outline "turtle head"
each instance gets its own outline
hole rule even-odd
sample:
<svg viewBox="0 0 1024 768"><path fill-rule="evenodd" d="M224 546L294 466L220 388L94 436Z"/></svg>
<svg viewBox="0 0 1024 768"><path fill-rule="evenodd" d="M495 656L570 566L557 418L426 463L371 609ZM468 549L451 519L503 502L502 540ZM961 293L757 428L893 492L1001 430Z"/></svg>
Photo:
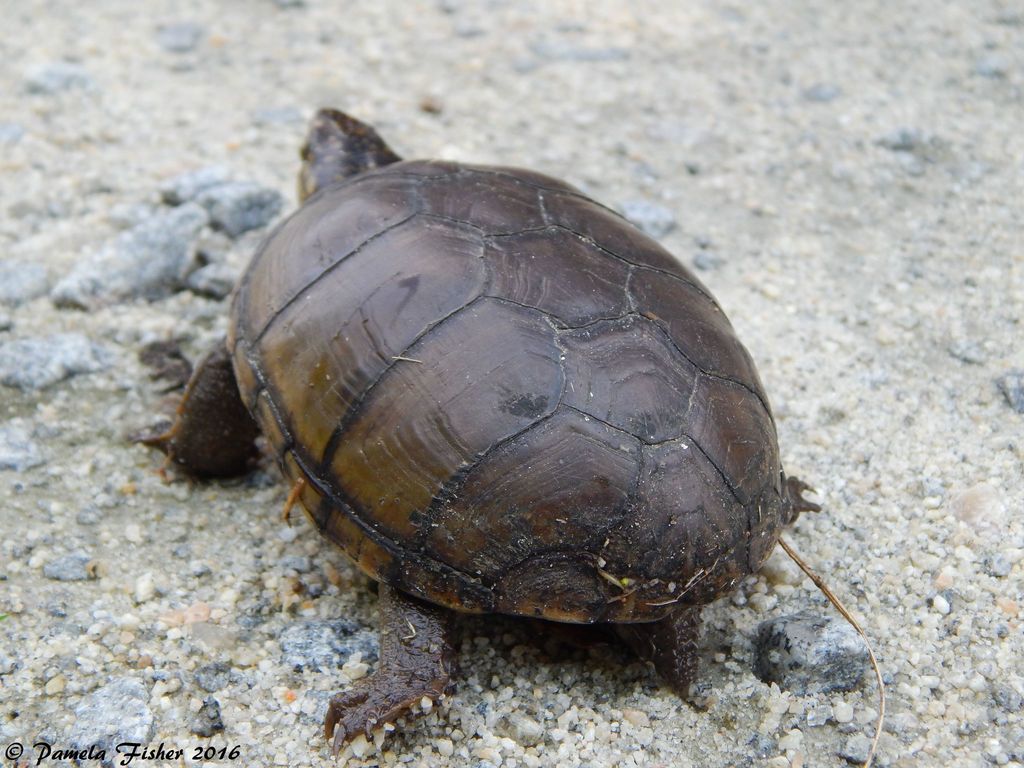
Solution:
<svg viewBox="0 0 1024 768"><path fill-rule="evenodd" d="M319 110L313 118L306 140L301 150L302 165L299 175L298 186L299 200L303 201L322 188L375 168L399 161L401 158L390 149L373 128L338 110L325 108Z"/></svg>

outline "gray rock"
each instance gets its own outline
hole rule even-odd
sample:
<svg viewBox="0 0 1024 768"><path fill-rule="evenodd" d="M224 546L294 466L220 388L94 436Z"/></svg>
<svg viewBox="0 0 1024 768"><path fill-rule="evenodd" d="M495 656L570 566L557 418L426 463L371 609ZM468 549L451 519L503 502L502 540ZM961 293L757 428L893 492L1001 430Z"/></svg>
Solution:
<svg viewBox="0 0 1024 768"><path fill-rule="evenodd" d="M212 696L204 699L203 705L190 722L190 729L193 734L203 737L210 737L224 729L219 702Z"/></svg>
<svg viewBox="0 0 1024 768"><path fill-rule="evenodd" d="M991 576L999 578L1004 578L1009 575L1012 569L1012 564L1007 556L1002 553L994 553L984 559L984 570Z"/></svg>
<svg viewBox="0 0 1024 768"><path fill-rule="evenodd" d="M1000 708L1009 713L1013 713L1020 712L1024 707L1024 697L1009 684L1001 683L993 686L992 693L993 700Z"/></svg>
<svg viewBox="0 0 1024 768"><path fill-rule="evenodd" d="M984 55L975 62L974 71L979 76L991 79L1005 79L1010 69L1010 64L1008 60L1003 54L992 52Z"/></svg>
<svg viewBox="0 0 1024 768"><path fill-rule="evenodd" d="M703 250L696 253L693 258L693 264L698 270L705 271L713 270L718 268L723 264L723 259L718 255L710 251Z"/></svg>
<svg viewBox="0 0 1024 768"><path fill-rule="evenodd" d="M842 748L838 751L838 755L848 762L857 765L861 765L867 760L870 747L871 741L867 736L858 733L851 736L846 742Z"/></svg>
<svg viewBox="0 0 1024 768"><path fill-rule="evenodd" d="M896 152L915 152L920 151L927 147L929 140L921 131L915 128L908 128L904 127L890 132L878 138L876 143L886 149Z"/></svg>
<svg viewBox="0 0 1024 768"><path fill-rule="evenodd" d="M100 510L95 506L90 504L79 511L76 516L76 522L80 525L86 526L98 524L102 518Z"/></svg>
<svg viewBox="0 0 1024 768"><path fill-rule="evenodd" d="M94 578L88 566L92 559L86 552L80 550L62 556L45 564L43 568L44 576L50 579L60 581L85 581Z"/></svg>
<svg viewBox="0 0 1024 768"><path fill-rule="evenodd" d="M20 125L16 123L5 122L0 124L0 144L15 144L22 138L25 132L24 128Z"/></svg>
<svg viewBox="0 0 1024 768"><path fill-rule="evenodd" d="M950 343L947 350L951 356L958 360L967 364L978 365L983 364L987 358L981 345L974 341L968 340L957 340Z"/></svg>
<svg viewBox="0 0 1024 768"><path fill-rule="evenodd" d="M1011 408L1018 413L1024 413L1024 370L1016 369L1010 371L995 380L998 387L1003 394Z"/></svg>
<svg viewBox="0 0 1024 768"><path fill-rule="evenodd" d="M137 298L152 300L163 298L181 288L192 266L194 257L194 241L201 228L208 223L208 216L203 208L193 203L187 203L175 209L159 213L118 235L98 252L83 260L51 290L51 298L57 306L90 309L108 303Z"/></svg>
<svg viewBox="0 0 1024 768"><path fill-rule="evenodd" d="M300 555L289 555L281 558L278 562L279 567L286 570L293 570L299 573L307 573L313 570L312 560L308 556Z"/></svg>
<svg viewBox="0 0 1024 768"><path fill-rule="evenodd" d="M13 320L10 315L0 312L0 332L12 330L13 326Z"/></svg>
<svg viewBox="0 0 1024 768"><path fill-rule="evenodd" d="M666 207L644 200L637 200L623 201L619 207L624 216L646 233L655 238L662 238L676 227L677 223L673 212Z"/></svg>
<svg viewBox="0 0 1024 768"><path fill-rule="evenodd" d="M281 633L280 640L284 662L297 671L308 669L319 671L330 671L341 667L354 652L361 652L363 661L372 662L378 658L378 642L376 633L362 627L357 623L344 619L302 621L292 624Z"/></svg>
<svg viewBox="0 0 1024 768"><path fill-rule="evenodd" d="M804 90L802 95L805 100L818 103L825 103L833 101L840 96L842 92L839 87L829 83L817 83Z"/></svg>
<svg viewBox="0 0 1024 768"><path fill-rule="evenodd" d="M0 424L0 470L13 470L17 472L22 472L45 463L42 453L32 438L30 430L19 424L11 422Z"/></svg>
<svg viewBox="0 0 1024 768"><path fill-rule="evenodd" d="M810 612L802 612L764 622L759 626L755 646L754 671L763 682L775 682L783 689L799 695L835 691L851 690L859 683L869 659L866 646L854 629L843 620L822 617Z"/></svg>
<svg viewBox="0 0 1024 768"><path fill-rule="evenodd" d="M225 183L230 180L230 175L227 169L221 166L208 166L187 172L171 178L160 185L159 190L162 201L170 205L177 205L194 200L201 193L211 188Z"/></svg>
<svg viewBox="0 0 1024 768"><path fill-rule="evenodd" d="M212 693L222 689L228 685L230 678L230 669L229 665L223 662L214 662L203 666L196 670L195 675L196 683L205 691Z"/></svg>
<svg viewBox="0 0 1024 768"><path fill-rule="evenodd" d="M498 721L497 731L501 734L512 738L519 744L525 747L534 746L544 740L545 732L543 725L536 720L520 713L514 713Z"/></svg>
<svg viewBox="0 0 1024 768"><path fill-rule="evenodd" d="M230 237L236 237L247 231L259 228L270 222L282 209L284 202L282 195L273 189L262 187L252 182L229 182L208 189L197 196L196 201L206 209L214 226L225 231Z"/></svg>
<svg viewBox="0 0 1024 768"><path fill-rule="evenodd" d="M92 748L105 750L107 758L106 765L112 765L116 757L115 746L124 742L134 742L146 745L156 733L154 717L148 706L149 693L139 681L129 678L116 678L86 697L75 710L76 721L70 730L69 741L73 748L86 750Z"/></svg>
<svg viewBox="0 0 1024 768"><path fill-rule="evenodd" d="M191 273L186 280L187 287L196 294L218 299L223 299L231 293L239 277L238 272L227 264L219 263L211 263Z"/></svg>
<svg viewBox="0 0 1024 768"><path fill-rule="evenodd" d="M0 303L12 306L22 304L46 293L49 289L49 280L46 268L41 264L33 262L17 260L5 260L0 263Z"/></svg>
<svg viewBox="0 0 1024 768"><path fill-rule="evenodd" d="M35 390L45 388L74 375L99 371L109 367L113 359L112 354L105 348L79 333L63 333L40 337L31 337L0 341L0 384L25 390Z"/></svg>
<svg viewBox="0 0 1024 768"><path fill-rule="evenodd" d="M194 22L184 21L163 25L158 28L156 34L157 42L164 50L175 53L184 53L195 49L204 36L205 32L202 26Z"/></svg>
<svg viewBox="0 0 1024 768"><path fill-rule="evenodd" d="M24 83L25 90L29 93L50 95L74 89L86 89L94 87L94 82L83 66L74 63L63 61L55 61L31 69L26 75Z"/></svg>

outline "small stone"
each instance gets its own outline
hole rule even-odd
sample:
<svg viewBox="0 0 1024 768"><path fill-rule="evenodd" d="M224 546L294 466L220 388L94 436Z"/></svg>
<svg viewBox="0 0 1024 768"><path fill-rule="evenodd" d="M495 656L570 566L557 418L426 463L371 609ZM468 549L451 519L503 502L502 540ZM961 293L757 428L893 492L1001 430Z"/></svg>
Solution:
<svg viewBox="0 0 1024 768"><path fill-rule="evenodd" d="M94 82L83 66L74 63L63 61L58 61L44 64L29 71L26 76L24 84L26 92L33 94L51 95L75 89L87 89L93 87Z"/></svg>
<svg viewBox="0 0 1024 768"><path fill-rule="evenodd" d="M230 174L226 168L219 166L207 166L202 168L181 174L172 178L160 185L159 193L164 203L176 206L193 200L201 193L213 187L226 183L230 180Z"/></svg>
<svg viewBox="0 0 1024 768"><path fill-rule="evenodd" d="M287 627L279 636L284 662L297 671L308 669L319 671L328 671L340 669L354 652L361 653L364 660L373 661L378 658L378 642L376 633L360 627L357 623L344 619L330 619L298 622Z"/></svg>
<svg viewBox="0 0 1024 768"><path fill-rule="evenodd" d="M32 262L15 260L0 261L0 304L15 306L19 305L46 294L49 289L49 278L46 268L41 264Z"/></svg>
<svg viewBox="0 0 1024 768"><path fill-rule="evenodd" d="M56 306L89 309L108 303L137 298L152 300L163 298L180 289L194 262L194 241L199 231L209 221L205 210L196 204L188 203L168 211L164 211L118 235L97 252L80 261L65 278L59 281L51 293L51 298Z"/></svg>
<svg viewBox="0 0 1024 768"><path fill-rule="evenodd" d="M97 372L106 369L113 361L112 353L79 333L63 333L48 336L20 338L0 342L0 384L25 390L35 390L45 388L74 375Z"/></svg>
<svg viewBox="0 0 1024 768"><path fill-rule="evenodd" d="M998 387L1003 394L1007 402L1014 411L1024 414L1024 370L1013 369L995 380Z"/></svg>
<svg viewBox="0 0 1024 768"><path fill-rule="evenodd" d="M977 342L966 340L958 340L951 343L947 348L950 355L956 359L967 364L976 365L984 364L986 357L983 348Z"/></svg>
<svg viewBox="0 0 1024 768"><path fill-rule="evenodd" d="M639 727L646 727L650 725L649 717L645 712L634 709L622 709L622 715L624 720L634 726Z"/></svg>
<svg viewBox="0 0 1024 768"><path fill-rule="evenodd" d="M100 522L102 516L98 508L92 505L88 505L79 511L76 516L76 522L80 525L94 525Z"/></svg>
<svg viewBox="0 0 1024 768"><path fill-rule="evenodd" d="M278 566L285 570L293 570L299 573L307 573L313 570L313 565L311 560L308 556L300 555L289 555L281 558L278 562Z"/></svg>
<svg viewBox="0 0 1024 768"><path fill-rule="evenodd" d="M202 707L191 721L189 726L192 733L202 737L210 737L224 729L219 702L211 696L204 699Z"/></svg>
<svg viewBox="0 0 1024 768"><path fill-rule="evenodd" d="M191 273L186 280L187 287L196 294L216 299L222 299L228 296L234 288L239 277L238 272L227 264L219 263L211 263Z"/></svg>
<svg viewBox="0 0 1024 768"><path fill-rule="evenodd" d="M94 578L94 574L89 566L93 559L84 551L75 551L44 564L43 572L45 577L51 579L59 581L84 581Z"/></svg>
<svg viewBox="0 0 1024 768"><path fill-rule="evenodd" d="M956 494L950 501L950 509L955 517L962 522L977 530L986 529L992 530L999 529L1007 523L1005 504L999 491L989 483L980 483Z"/></svg>
<svg viewBox="0 0 1024 768"><path fill-rule="evenodd" d="M1008 576L1012 569L1012 564L1009 558L1003 553L995 553L985 558L984 563L984 570L991 576L999 578L1004 578ZM0 459L0 469L3 465L2 459ZM2 438L0 438L0 445L2 445Z"/></svg>
<svg viewBox="0 0 1024 768"><path fill-rule="evenodd" d="M759 626L755 647L754 671L763 682L775 682L784 690L800 695L853 689L860 680L868 661L867 650L862 640L853 628L843 621L819 616L809 612L802 612L764 622Z"/></svg>
<svg viewBox="0 0 1024 768"><path fill-rule="evenodd" d="M675 216L672 211L665 207L646 200L629 200L621 203L619 207L624 216L648 235L655 238L662 238L675 228L677 224Z"/></svg>
<svg viewBox="0 0 1024 768"><path fill-rule="evenodd" d="M896 152L917 152L927 146L928 140L921 131L915 128L908 128L904 127L893 131L878 138L876 143L886 149Z"/></svg>
<svg viewBox="0 0 1024 768"><path fill-rule="evenodd" d="M45 694L51 696L58 694L64 691L66 684L66 680L64 676L60 674L57 674L46 683L44 687Z"/></svg>
<svg viewBox="0 0 1024 768"><path fill-rule="evenodd" d="M513 713L505 719L506 726L503 731L523 747L535 746L543 740L545 731L541 723L523 714Z"/></svg>
<svg viewBox="0 0 1024 768"><path fill-rule="evenodd" d="M1007 58L1001 53L993 52L984 55L975 62L974 71L979 76L991 79L1005 79L1010 69L1010 64Z"/></svg>
<svg viewBox="0 0 1024 768"><path fill-rule="evenodd" d="M803 91L803 98L809 102L825 103L833 101L841 95L841 90L839 87L829 83L818 83L811 86Z"/></svg>
<svg viewBox="0 0 1024 768"><path fill-rule="evenodd" d="M156 592L155 583L152 574L146 572L137 579L134 586L133 597L136 603L140 604L149 601L155 596Z"/></svg>
<svg viewBox="0 0 1024 768"><path fill-rule="evenodd" d="M715 253L706 250L702 250L693 256L693 263L696 268L702 271L710 271L718 268L723 264L723 259Z"/></svg>
<svg viewBox="0 0 1024 768"><path fill-rule="evenodd" d="M871 744L871 740L867 736L858 733L850 737L838 752L838 755L850 763L857 765L863 764L867 759Z"/></svg>
<svg viewBox="0 0 1024 768"><path fill-rule="evenodd" d="M236 237L247 231L263 227L273 219L282 209L284 202L280 193L273 189L262 187L252 182L229 182L211 188L201 193L196 199L208 212L213 226L223 230L231 237Z"/></svg>
<svg viewBox="0 0 1024 768"><path fill-rule="evenodd" d="M950 613L951 607L947 599L943 595L939 594L932 597L932 606L936 612L942 615L947 615Z"/></svg>
<svg viewBox="0 0 1024 768"><path fill-rule="evenodd" d="M157 42L164 50L175 53L184 53L195 49L204 36L205 32L202 26L194 22L185 21L168 24L158 27L156 34Z"/></svg>
<svg viewBox="0 0 1024 768"><path fill-rule="evenodd" d="M5 122L0 124L0 144L14 145L24 136L25 130L20 124Z"/></svg>
<svg viewBox="0 0 1024 768"><path fill-rule="evenodd" d="M1021 711L1024 707L1024 697L1009 684L995 684L992 690L992 697L994 702L1005 711L1012 714Z"/></svg>
<svg viewBox="0 0 1024 768"><path fill-rule="evenodd" d="M22 472L45 463L42 453L32 438L30 430L21 424L13 422L0 424L0 470L13 470L17 472Z"/></svg>
<svg viewBox="0 0 1024 768"><path fill-rule="evenodd" d="M229 665L223 662L215 662L200 667L195 673L195 679L200 688L210 693L216 692L222 689L228 685L230 678L230 669Z"/></svg>
<svg viewBox="0 0 1024 768"><path fill-rule="evenodd" d="M104 750L108 756L115 754L116 745L126 742L135 742L146 745L156 733L154 717L148 706L149 693L139 681L129 678L117 678L95 691L84 699L75 710L76 720L69 733L69 743L74 749L87 750L91 747Z"/></svg>

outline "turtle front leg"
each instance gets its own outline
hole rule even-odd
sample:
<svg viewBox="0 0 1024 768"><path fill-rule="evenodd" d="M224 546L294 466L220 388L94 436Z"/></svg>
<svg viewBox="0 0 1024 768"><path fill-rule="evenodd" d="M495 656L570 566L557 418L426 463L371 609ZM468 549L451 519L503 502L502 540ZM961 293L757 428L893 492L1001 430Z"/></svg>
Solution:
<svg viewBox="0 0 1024 768"><path fill-rule="evenodd" d="M434 702L453 687L450 681L455 653L451 638L451 612L404 595L385 585L379 584L380 659L375 674L358 681L352 689L335 695L330 702L325 721L325 737L333 741L333 750L336 754L344 744L362 731L368 738L372 730L405 714L412 714L424 697Z"/></svg>
<svg viewBox="0 0 1024 768"><path fill-rule="evenodd" d="M696 681L698 669L698 646L701 606L689 606L679 605L665 618L656 622L637 624L622 624L614 626L617 633L642 659L652 662L660 675L683 699L688 698L691 685Z"/></svg>
<svg viewBox="0 0 1024 768"><path fill-rule="evenodd" d="M222 341L197 365L189 380L172 426L162 434L142 436L139 441L158 448L167 454L168 458L194 477L223 477L241 474L253 465L259 453L255 441L259 433L258 427L243 403L226 343Z"/></svg>

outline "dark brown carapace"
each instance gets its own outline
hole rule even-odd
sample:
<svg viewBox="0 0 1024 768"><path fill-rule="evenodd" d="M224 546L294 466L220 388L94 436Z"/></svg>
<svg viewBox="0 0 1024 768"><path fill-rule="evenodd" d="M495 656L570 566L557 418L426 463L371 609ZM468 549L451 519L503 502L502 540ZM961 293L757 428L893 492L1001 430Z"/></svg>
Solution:
<svg viewBox="0 0 1024 768"><path fill-rule="evenodd" d="M236 290L226 350L197 370L168 451L193 472L231 436L229 429L189 440L204 419L188 419L206 385L233 375L238 385L226 387L257 421L313 523L383 585L381 670L332 702L326 727L335 744L398 715L424 696L436 698L448 687L451 655L446 610L505 613L562 622L611 624L683 694L695 676L699 609L759 568L798 511L814 507L800 498L802 484L782 474L772 413L753 363L708 288L664 249L616 214L561 181L524 170L429 161L401 161L370 128L336 111L319 113L306 146L300 188L308 200L265 241Z"/></svg>

